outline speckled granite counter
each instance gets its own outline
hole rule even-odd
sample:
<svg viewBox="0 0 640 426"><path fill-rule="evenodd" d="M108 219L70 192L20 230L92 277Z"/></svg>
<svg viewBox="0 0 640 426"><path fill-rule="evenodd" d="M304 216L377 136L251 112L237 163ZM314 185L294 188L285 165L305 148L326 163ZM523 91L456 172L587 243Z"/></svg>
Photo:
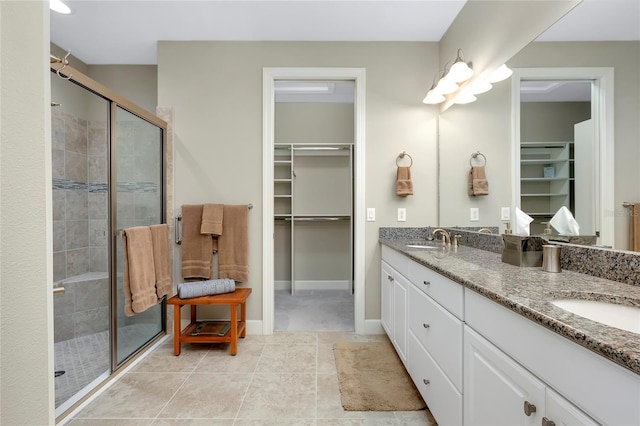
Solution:
<svg viewBox="0 0 640 426"><path fill-rule="evenodd" d="M640 307L640 287L569 271L558 273L547 273L538 267L522 268L503 263L499 254L464 246L455 248L432 250L406 248L407 243L433 244L433 242L381 238L380 242L406 255L411 259L439 273L582 346L591 350L640 375L640 335L601 324L570 313L551 304L551 300L570 298L606 301Z"/></svg>

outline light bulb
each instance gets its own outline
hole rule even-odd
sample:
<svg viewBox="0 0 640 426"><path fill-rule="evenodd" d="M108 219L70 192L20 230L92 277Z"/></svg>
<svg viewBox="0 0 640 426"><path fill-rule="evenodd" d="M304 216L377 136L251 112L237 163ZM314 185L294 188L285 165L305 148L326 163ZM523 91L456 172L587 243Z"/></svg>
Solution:
<svg viewBox="0 0 640 426"><path fill-rule="evenodd" d="M423 103L428 104L437 104L442 102L445 101L445 97L440 93L433 89L428 92L426 96L423 100Z"/></svg>
<svg viewBox="0 0 640 426"><path fill-rule="evenodd" d="M499 82L504 80L512 75L512 70L507 67L506 64L503 64L495 70L490 76L488 80L490 83L494 83Z"/></svg>
<svg viewBox="0 0 640 426"><path fill-rule="evenodd" d="M468 64L462 61L460 61L453 64L450 69L448 74L447 74L446 78L451 80L457 83L467 80L473 75L473 71Z"/></svg>

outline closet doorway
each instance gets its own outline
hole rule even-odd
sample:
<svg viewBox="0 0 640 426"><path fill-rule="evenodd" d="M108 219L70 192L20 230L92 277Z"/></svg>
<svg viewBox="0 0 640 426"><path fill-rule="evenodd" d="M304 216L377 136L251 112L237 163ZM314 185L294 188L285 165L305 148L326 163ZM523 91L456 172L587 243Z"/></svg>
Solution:
<svg viewBox="0 0 640 426"><path fill-rule="evenodd" d="M269 100L265 99L265 171L270 168L271 176L265 172L265 221L269 218L270 222L265 228L265 235L274 237L269 241L265 236L265 253L270 253L270 259L265 259L263 332L267 335L274 331L358 331L358 316L363 319L362 293L357 281L357 225L354 219L357 208L357 164L359 156L358 129L357 78L324 78L310 74L308 78L265 78L265 87L270 85Z"/></svg>

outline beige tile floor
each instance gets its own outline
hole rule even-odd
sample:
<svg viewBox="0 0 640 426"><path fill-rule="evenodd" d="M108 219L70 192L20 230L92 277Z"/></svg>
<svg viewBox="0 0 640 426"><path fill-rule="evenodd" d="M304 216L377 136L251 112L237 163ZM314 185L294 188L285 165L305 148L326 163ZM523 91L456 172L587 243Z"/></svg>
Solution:
<svg viewBox="0 0 640 426"><path fill-rule="evenodd" d="M174 356L171 341L159 346L150 354L72 418L68 424L75 426L82 425L239 425L436 425L428 410L408 412L349 412L342 409L332 344L339 341L368 341L386 339L386 336L359 336L352 332L277 332L270 336L248 336L240 341L237 357L230 356L228 344L194 345L183 344L181 356Z"/></svg>

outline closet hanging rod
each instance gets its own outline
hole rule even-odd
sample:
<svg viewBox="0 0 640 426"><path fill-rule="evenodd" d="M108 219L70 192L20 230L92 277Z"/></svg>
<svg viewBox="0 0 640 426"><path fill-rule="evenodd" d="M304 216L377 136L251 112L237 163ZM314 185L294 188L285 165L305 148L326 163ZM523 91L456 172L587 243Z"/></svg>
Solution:
<svg viewBox="0 0 640 426"><path fill-rule="evenodd" d="M338 216L317 216L315 217L293 217L295 218L287 217L275 217L275 220L284 221L331 221L350 220L350 216L346 216L342 217Z"/></svg>
<svg viewBox="0 0 640 426"><path fill-rule="evenodd" d="M348 150L351 148L348 146L312 146L306 147L292 147L293 150L308 151L321 151Z"/></svg>

